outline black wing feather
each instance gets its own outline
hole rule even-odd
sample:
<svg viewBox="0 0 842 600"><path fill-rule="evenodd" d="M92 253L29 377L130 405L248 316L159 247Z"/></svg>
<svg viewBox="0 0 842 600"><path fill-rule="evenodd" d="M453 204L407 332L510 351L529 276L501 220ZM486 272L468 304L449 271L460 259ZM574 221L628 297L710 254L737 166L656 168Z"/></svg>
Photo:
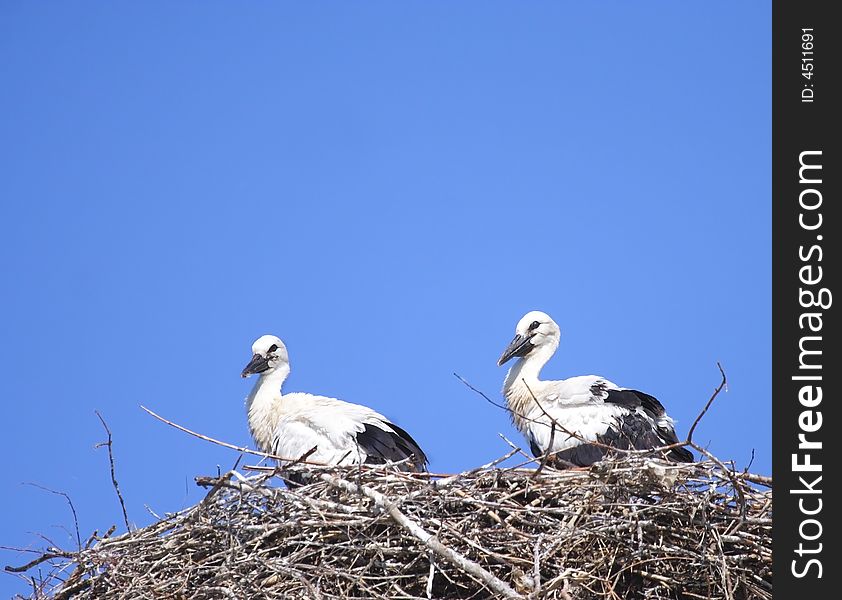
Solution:
<svg viewBox="0 0 842 600"><path fill-rule="evenodd" d="M633 411L640 407L649 416L654 420L664 416L666 411L663 406L657 399L650 395L634 390L624 390L611 389L609 390L602 388L602 393L605 394L604 402L618 405Z"/></svg>
<svg viewBox="0 0 842 600"><path fill-rule="evenodd" d="M673 428L657 426L657 421L666 414L665 408L656 398L648 394L635 390L604 390L608 393L605 402L616 404L627 408L632 411L639 407L645 414L651 418L654 424L649 424L649 428L655 435L656 443L651 443L651 436L646 435L640 440L635 439L634 447L638 449L646 449L680 442ZM691 452L685 448L676 448L668 451L667 456L677 462L693 462L694 458ZM627 431L621 431L620 434L627 437L632 433L631 428ZM633 424L632 429L637 429L644 424ZM625 425L620 429L626 429Z"/></svg>
<svg viewBox="0 0 842 600"><path fill-rule="evenodd" d="M381 464L388 461L397 462L409 458L416 468L423 471L427 461L427 457L414 440L406 431L391 423L385 423L394 431L387 431L367 422L362 431L356 435L356 443L365 450L368 456L366 462L377 464Z"/></svg>

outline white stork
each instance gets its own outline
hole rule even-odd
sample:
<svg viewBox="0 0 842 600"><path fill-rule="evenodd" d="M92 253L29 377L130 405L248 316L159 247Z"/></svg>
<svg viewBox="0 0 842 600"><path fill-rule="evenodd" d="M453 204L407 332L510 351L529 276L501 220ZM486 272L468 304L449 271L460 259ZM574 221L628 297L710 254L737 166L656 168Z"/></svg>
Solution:
<svg viewBox="0 0 842 600"><path fill-rule="evenodd" d="M650 449L677 443L674 422L657 399L645 393L620 387L602 377L591 375L573 377L562 380L540 380L540 372L559 346L560 328L548 315L538 310L526 314L517 324L515 337L497 361L500 366L516 356L518 361L508 370L503 389L515 425L527 438L533 455L538 456L550 451L565 464L588 466L602 459L607 452L606 446L624 449ZM693 462L693 455L682 446L667 451L667 457L676 462Z"/></svg>
<svg viewBox="0 0 842 600"><path fill-rule="evenodd" d="M253 357L243 370L242 377L259 374L259 378L246 399L246 405L250 430L257 445L264 452L293 460L304 457L311 449L316 448L305 460L328 465L341 465L367 463L378 464L408 460L407 468L418 471L426 470L427 457L408 433L377 412L367 407L333 398L305 393L282 393L282 386L290 372L288 353L284 343L275 335L264 335L256 340L252 346Z"/></svg>

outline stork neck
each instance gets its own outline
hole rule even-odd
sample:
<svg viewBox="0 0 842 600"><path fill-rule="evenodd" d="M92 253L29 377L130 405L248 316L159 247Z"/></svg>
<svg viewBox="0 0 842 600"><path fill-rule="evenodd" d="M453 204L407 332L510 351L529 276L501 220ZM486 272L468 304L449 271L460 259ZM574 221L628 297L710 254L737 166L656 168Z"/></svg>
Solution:
<svg viewBox="0 0 842 600"><path fill-rule="evenodd" d="M276 404L282 397L281 387L289 374L289 366L285 366L260 376L246 399L246 408L250 430L259 448L264 452L271 453L275 451L273 437L278 416Z"/></svg>
<svg viewBox="0 0 842 600"><path fill-rule="evenodd" d="M261 375L257 385L271 387L276 390L280 390L290 373L290 368L288 364L283 364L275 369Z"/></svg>
<svg viewBox="0 0 842 600"><path fill-rule="evenodd" d="M247 409L251 412L254 404L269 401L281 392L283 384L290 373L290 369L288 365L284 365L270 372L260 375L258 380L253 387L247 399Z"/></svg>
<svg viewBox="0 0 842 600"><path fill-rule="evenodd" d="M512 419L515 425L520 431L525 433L529 427L525 418L534 402L534 397L541 392L541 383L539 376L542 369L554 352L555 348L550 345L537 349L528 355L519 359L510 369L504 383L503 392L510 410Z"/></svg>
<svg viewBox="0 0 842 600"><path fill-rule="evenodd" d="M512 366L507 375L505 383L506 391L516 385L522 385L524 380L528 386L538 382L541 371L554 352L554 348L550 347L544 347L537 349L528 355L524 357L519 358L517 362Z"/></svg>

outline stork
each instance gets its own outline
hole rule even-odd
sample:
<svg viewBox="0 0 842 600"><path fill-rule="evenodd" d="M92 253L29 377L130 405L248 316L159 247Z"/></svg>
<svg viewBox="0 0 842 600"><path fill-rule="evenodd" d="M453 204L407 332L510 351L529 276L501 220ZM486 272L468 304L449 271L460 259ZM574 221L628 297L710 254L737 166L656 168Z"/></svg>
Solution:
<svg viewBox="0 0 842 600"><path fill-rule="evenodd" d="M612 447L620 449L651 449L678 443L673 420L656 398L640 391L619 387L605 378L593 375L578 376L560 380L540 380L540 372L559 346L560 329L550 316L540 311L533 311L526 314L517 324L515 336L498 361L499 367L514 357L518 359L509 370L504 382L503 391L515 425L526 438L535 457L551 452L561 463L584 467L600 461ZM693 462L693 456L685 447L676 447L666 452L667 458L677 462Z"/></svg>
<svg viewBox="0 0 842 600"><path fill-rule="evenodd" d="M371 408L333 398L305 393L282 393L282 387L290 372L287 348L279 338L273 335L263 335L252 344L252 358L240 374L244 379L255 373L260 376L246 399L249 428L258 447L264 452L294 461L306 456L307 461L326 465L377 464L403 461L404 469L426 471L427 457L412 437L405 431Z"/></svg>

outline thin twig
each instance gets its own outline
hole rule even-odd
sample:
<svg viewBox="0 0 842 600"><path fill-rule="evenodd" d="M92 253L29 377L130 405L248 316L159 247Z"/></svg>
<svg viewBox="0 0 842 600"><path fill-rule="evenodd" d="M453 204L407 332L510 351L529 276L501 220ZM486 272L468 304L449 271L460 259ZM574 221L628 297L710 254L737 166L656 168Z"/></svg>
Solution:
<svg viewBox="0 0 842 600"><path fill-rule="evenodd" d="M509 407L509 406L498 403L490 399L486 394L475 387L457 373L454 372L453 375L458 379L465 385L470 389L479 395L492 405L503 410L507 412L511 415L518 414ZM526 418L525 416L519 415L522 418Z"/></svg>
<svg viewBox="0 0 842 600"><path fill-rule="evenodd" d="M697 426L718 395L727 384L727 380L726 375L720 363L716 362L722 378L720 383L715 390L703 409L696 418L689 431L686 439L686 443L691 443L692 441L693 434Z"/></svg>
<svg viewBox="0 0 842 600"><path fill-rule="evenodd" d="M121 508L127 532L131 529L124 500L121 493L115 474L115 465L112 448L112 434L106 422L97 409L95 413L101 422L107 434L107 441L96 444L94 448L99 448L103 446L107 446L110 466L112 484L118 498Z"/></svg>
<svg viewBox="0 0 842 600"><path fill-rule="evenodd" d="M299 459L283 457L276 455L253 450L243 446L239 446L218 440L191 430L175 423L159 415L142 405L139 407L155 418L172 427L195 437L239 452L261 457L282 462L292 462ZM324 463L304 460L300 460L299 463L321 466L328 466Z"/></svg>
<svg viewBox="0 0 842 600"><path fill-rule="evenodd" d="M28 482L24 485L29 485L50 493L64 497L68 504L73 516L77 546L81 551L82 545L81 538L76 510L70 497L67 493L53 490L39 484Z"/></svg>

